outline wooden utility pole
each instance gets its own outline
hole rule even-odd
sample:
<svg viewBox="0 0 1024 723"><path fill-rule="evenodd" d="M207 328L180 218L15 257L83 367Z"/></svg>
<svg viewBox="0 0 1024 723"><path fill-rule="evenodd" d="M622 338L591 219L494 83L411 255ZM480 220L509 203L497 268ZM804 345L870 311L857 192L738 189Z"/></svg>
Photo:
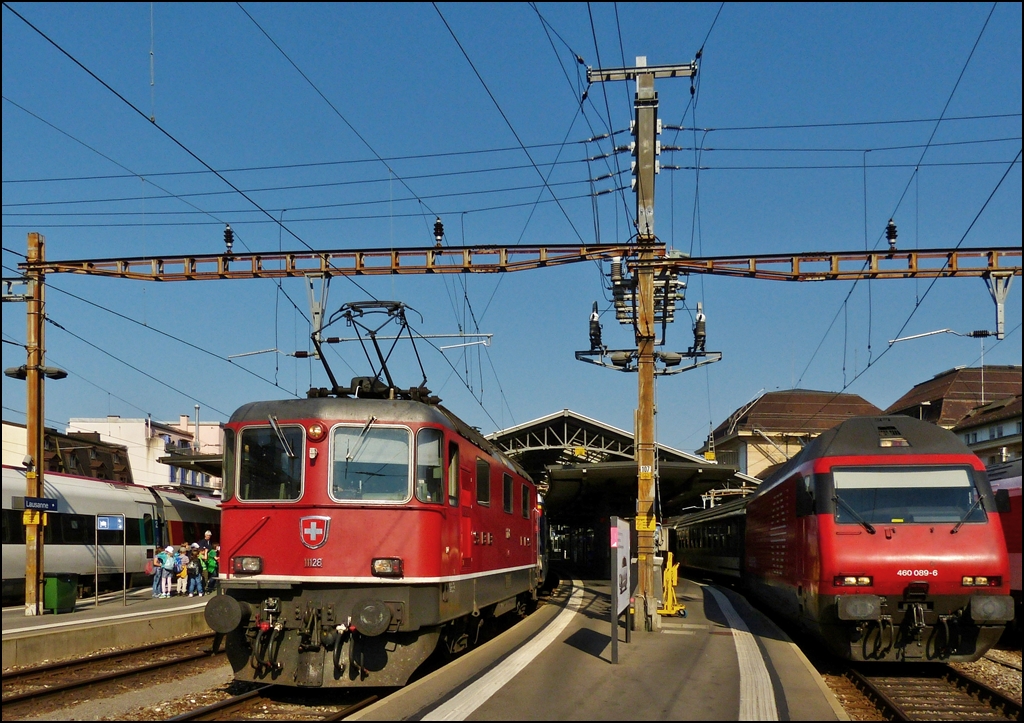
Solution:
<svg viewBox="0 0 1024 723"><path fill-rule="evenodd" d="M654 87L654 77L692 77L696 72L696 62L683 65L647 67L646 57L637 57L635 68L588 70L588 82L636 79L634 132L636 161L635 172L637 248L637 310L635 322L635 337L637 345L638 401L635 423L635 456L637 463L638 485L636 518L638 574L635 624L649 630L661 629L657 608L654 554L656 521L654 511L656 463L656 447L654 417L655 355L654 262L661 247L654 230L655 177L657 172L658 99Z"/></svg>
<svg viewBox="0 0 1024 723"><path fill-rule="evenodd" d="M27 453L26 498L43 498L44 482L43 438L44 428L43 412L44 406L43 368L44 356L44 274L31 264L41 264L45 257L45 238L37 233L30 233L28 237L27 270L27 363L25 371L27 388L26 413L26 449ZM44 512L25 508L24 514L26 549L25 599L25 616L43 615L42 582L44 570Z"/></svg>

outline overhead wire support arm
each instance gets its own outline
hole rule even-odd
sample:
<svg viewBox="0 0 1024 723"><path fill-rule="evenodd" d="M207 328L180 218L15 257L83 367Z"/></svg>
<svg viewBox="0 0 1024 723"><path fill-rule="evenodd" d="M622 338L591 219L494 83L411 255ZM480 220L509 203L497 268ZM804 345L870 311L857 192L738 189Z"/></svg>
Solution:
<svg viewBox="0 0 1024 723"><path fill-rule="evenodd" d="M288 252L66 260L50 260L19 263L19 270L49 274L70 273L149 281L199 281L204 280L300 277L327 272L332 275L368 275L454 273L503 273L620 257L633 258L636 254L636 244L600 244L591 246L559 245L528 247L479 246L469 247L324 250L315 252ZM993 246L962 249L924 249L904 252L828 251L802 253L712 257L666 257L660 247L653 249L652 267L675 270L681 273L719 275L781 281L805 281L953 277L996 278L1001 287L1006 285L1005 275L1021 276L1021 246Z"/></svg>
<svg viewBox="0 0 1024 723"><path fill-rule="evenodd" d="M73 273L147 281L194 281L205 280L302 277L309 275L355 276L472 273L504 273L628 255L632 247L622 244L566 244L539 246L492 246L379 248L253 253L63 260L21 264L22 269L48 273Z"/></svg>
<svg viewBox="0 0 1024 723"><path fill-rule="evenodd" d="M663 258L652 262L656 267L673 269L680 273L708 274L781 281L842 281L864 279L934 278L961 277L1004 278L1021 275L1021 246L961 249L927 249L899 252L876 251L819 252L698 258Z"/></svg>
<svg viewBox="0 0 1024 723"><path fill-rule="evenodd" d="M698 68L696 60L687 63L671 65L663 65L634 68L615 68L599 69L587 68L587 79L589 83L609 81L635 80L640 74L651 75L655 78L690 77L696 75Z"/></svg>

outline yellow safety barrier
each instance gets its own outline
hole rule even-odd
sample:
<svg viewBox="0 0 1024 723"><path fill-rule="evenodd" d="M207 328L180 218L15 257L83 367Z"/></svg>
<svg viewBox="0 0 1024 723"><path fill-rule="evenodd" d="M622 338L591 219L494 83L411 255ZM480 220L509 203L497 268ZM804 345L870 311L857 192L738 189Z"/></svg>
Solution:
<svg viewBox="0 0 1024 723"><path fill-rule="evenodd" d="M673 553L669 552L668 554L663 576L663 591L664 603L662 607L657 610L658 614L664 616L677 616L686 617L685 605L679 603L676 595L675 588L678 583L678 563L673 563Z"/></svg>

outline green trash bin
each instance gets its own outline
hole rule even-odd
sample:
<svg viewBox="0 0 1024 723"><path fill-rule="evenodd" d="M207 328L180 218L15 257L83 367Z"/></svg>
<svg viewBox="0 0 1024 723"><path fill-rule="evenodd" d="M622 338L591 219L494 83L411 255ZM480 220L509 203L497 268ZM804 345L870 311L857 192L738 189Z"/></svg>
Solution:
<svg viewBox="0 0 1024 723"><path fill-rule="evenodd" d="M45 573L44 578L44 609L57 613L67 613L74 612L77 599L78 573Z"/></svg>

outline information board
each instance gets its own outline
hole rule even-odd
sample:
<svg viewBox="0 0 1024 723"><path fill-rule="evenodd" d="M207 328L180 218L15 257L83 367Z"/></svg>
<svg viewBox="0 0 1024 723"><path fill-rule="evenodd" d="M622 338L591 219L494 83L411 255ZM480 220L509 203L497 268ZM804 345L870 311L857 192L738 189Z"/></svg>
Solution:
<svg viewBox="0 0 1024 723"><path fill-rule="evenodd" d="M124 531L124 517L120 515L114 516L97 516L97 529L107 531Z"/></svg>
<svg viewBox="0 0 1024 723"><path fill-rule="evenodd" d="M611 517L612 525L610 529L611 555L613 562L613 599L614 610L617 616L625 611L629 603L632 589L630 578L630 527L629 522L615 517Z"/></svg>

